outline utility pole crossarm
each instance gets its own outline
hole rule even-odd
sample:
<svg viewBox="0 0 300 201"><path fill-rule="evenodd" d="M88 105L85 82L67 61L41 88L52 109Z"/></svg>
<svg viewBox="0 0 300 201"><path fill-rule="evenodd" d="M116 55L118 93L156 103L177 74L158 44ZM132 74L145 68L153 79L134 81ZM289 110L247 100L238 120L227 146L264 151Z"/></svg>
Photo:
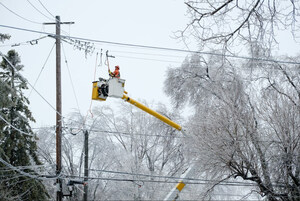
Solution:
<svg viewBox="0 0 300 201"><path fill-rule="evenodd" d="M43 25L55 25L58 23L56 22L53 22L49 23L43 23ZM59 22L59 24L75 24L75 22ZM57 17L58 17L58 16L57 15Z"/></svg>

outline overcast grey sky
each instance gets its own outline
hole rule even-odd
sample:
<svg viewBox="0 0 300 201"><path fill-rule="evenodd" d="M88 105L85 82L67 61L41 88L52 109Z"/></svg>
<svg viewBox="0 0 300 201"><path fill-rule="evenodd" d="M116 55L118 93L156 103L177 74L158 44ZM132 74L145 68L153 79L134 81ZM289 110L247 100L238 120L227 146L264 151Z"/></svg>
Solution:
<svg viewBox="0 0 300 201"><path fill-rule="evenodd" d="M66 0L62 1L56 0L49 1L41 0L1 0L0 9L0 24L46 32L55 33L55 25L45 25L41 23L54 21L53 16L59 15L62 21L74 21L75 25L62 25L62 35L67 35L84 38L105 41L152 46L186 49L185 45L179 39L175 39L175 32L184 28L189 21L186 15L186 7L182 0L130 0L126 1L122 0L97 1L93 0L82 1L76 0ZM76 49L71 45L63 42L62 55L62 81L63 115L65 116L74 109L79 109L84 116L90 108L92 83L95 77L108 77L106 65L98 66L100 58L99 56L95 75L96 56L103 48L103 54L107 50L117 58L110 60L111 69L115 65L120 65L122 78L126 80L125 88L130 97L139 100L162 102L170 106L170 102L163 92L163 85L166 69L170 67L178 67L188 53L182 53L116 45L110 45L103 43L94 43L95 50L93 54L85 56L84 51ZM4 53L13 48L20 54L22 63L25 67L22 73L33 85L41 71L41 75L34 88L55 108L55 47L43 69L42 68L54 43L54 39L48 37L39 41L36 45L25 43L11 48L10 44L25 42L44 36L43 34L22 31L1 27L0 32L11 34L11 39L0 45L0 51ZM30 107L37 122L34 126L55 125L55 112L34 90L30 96ZM299 45L292 41L292 34L281 32L279 36L279 49L274 51L287 55L295 55L298 51ZM108 99L106 103L93 101L92 107L106 104L111 105L122 100ZM78 100L78 107L74 94L70 77L73 79L74 90ZM194 44L189 44L189 49L198 50ZM65 54L68 65L69 71L65 62ZM30 89L25 93L29 96Z"/></svg>
<svg viewBox="0 0 300 201"><path fill-rule="evenodd" d="M135 44L185 49L185 45L173 36L175 32L183 29L187 22L187 17L185 16L186 8L182 0L157 0L147 1L135 0L125 1L121 0L99 1L92 0L84 1L69 0L65 1L25 0L14 1L10 0L1 0L0 11L0 24L46 32L55 33L55 25L45 25L41 23L54 21L53 16L59 15L62 21L74 21L75 25L62 25L62 35L68 35L96 40ZM65 54L81 113L86 114L90 106L92 83L94 77L96 56L103 48L103 54L107 50L117 58L110 60L110 66L120 65L122 78L126 79L125 89L129 92L129 96L138 100L156 101L170 104L163 92L163 84L166 68L178 66L187 54L165 51L151 50L147 49L95 43L95 50L93 54L86 57L84 51L80 51L67 43L63 43L62 54L62 83L63 115L67 115L71 111L78 108L74 95L67 67L65 63ZM43 65L54 44L54 39L50 38L41 39L37 45L26 44L13 47L8 45L28 41L44 36L42 34L20 31L1 27L1 33L7 33L11 35L11 39L0 46L1 52L5 54L9 50L13 48L20 54L22 63L25 67L22 73L33 85L41 71L41 75L35 87L38 92L55 108L55 47L42 71ZM30 96L30 107L37 122L34 126L55 125L55 112L34 90ZM96 67L96 79L100 76L107 77L107 68L104 64ZM93 106L104 104L112 104L118 100L109 99L106 103L98 102L93 102ZM99 65L100 55L97 60ZM29 95L30 89L25 94Z"/></svg>

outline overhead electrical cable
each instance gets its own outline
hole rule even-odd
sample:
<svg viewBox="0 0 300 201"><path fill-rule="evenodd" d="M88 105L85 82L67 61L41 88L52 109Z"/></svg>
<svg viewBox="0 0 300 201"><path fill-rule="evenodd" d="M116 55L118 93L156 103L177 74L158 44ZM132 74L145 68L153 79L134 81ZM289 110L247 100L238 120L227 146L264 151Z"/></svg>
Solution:
<svg viewBox="0 0 300 201"><path fill-rule="evenodd" d="M50 165L52 164L45 164L43 165L37 165L21 166L15 166L13 167L20 169L18 170L31 169L37 168L52 167L50 166L55 167L55 166L54 164ZM1 173L3 171L7 171L12 169L10 168L6 167L8 168L0 168Z"/></svg>
<svg viewBox="0 0 300 201"><path fill-rule="evenodd" d="M29 178L41 180L56 179L60 177L62 175L42 175L34 174L30 174L19 169L7 162L1 158L0 157L0 162L12 170L13 170L21 174L21 175L29 177Z"/></svg>
<svg viewBox="0 0 300 201"><path fill-rule="evenodd" d="M1 45L0 46L1 47L11 46L12 47L24 45L35 45L39 43L37 42L43 39L47 38L47 36L42 36L44 37L40 37L36 39L34 39L27 41L16 43L7 44Z"/></svg>
<svg viewBox="0 0 300 201"><path fill-rule="evenodd" d="M55 46L55 43L54 43L45 61L39 73L37 78L36 79L33 85L33 89L32 87L31 90L27 98L29 98L33 90L34 87L35 89L36 84L38 81L40 77L40 76L44 69L53 50Z"/></svg>
<svg viewBox="0 0 300 201"><path fill-rule="evenodd" d="M62 44L62 48L64 56L65 62L67 69L68 73L72 88L74 96L77 106L78 111L80 112L79 104L78 99L76 94L74 85L72 77L70 71L68 63L65 52L63 42Z"/></svg>
<svg viewBox="0 0 300 201"><path fill-rule="evenodd" d="M228 181L210 180L200 179L186 178L174 178L174 180L183 179L185 179L185 184L197 184L204 185L211 184L225 186L243 186L243 187L247 186L251 187L250 186L256 187L257 185L257 183L241 182L232 182ZM104 180L111 181L130 182L135 182L162 183L178 183L178 181L163 180L143 179L139 179L121 178L101 177L91 177L93 176L88 177L71 175L64 175L61 177L70 178L77 178L81 179L86 178L90 180ZM275 182L274 187L282 187L286 185L283 183L276 183Z"/></svg>
<svg viewBox="0 0 300 201"><path fill-rule="evenodd" d="M116 178L98 177L88 177L69 175L65 175L62 177L71 178L75 178L82 179L86 178L90 180L105 180L110 181L129 182L137 182L154 183L178 183L178 181L157 180L145 179L138 179L120 178ZM236 183L220 183L217 185L228 186L257 186L256 184L246 183L240 183L242 184ZM188 184L196 184L205 185L209 184L205 181L199 182L187 182L189 181L183 183ZM211 181L210 183L212 183Z"/></svg>
<svg viewBox="0 0 300 201"><path fill-rule="evenodd" d="M169 179L179 180L184 179L181 177L166 176L156 175L151 175L145 174L133 173L125 172L115 171L105 170L89 169L89 171L93 171L109 173L118 174L128 175L135 176L150 177L154 178ZM210 182L210 183L215 182L220 182L216 180L201 179L193 178L184 178L185 181L186 180L193 181ZM231 184L244 184L248 185L249 183L242 182L226 181L222 181L222 183Z"/></svg>
<svg viewBox="0 0 300 201"><path fill-rule="evenodd" d="M10 126L22 134L25 135L33 137L37 136L36 135L25 132L17 128L10 123L3 117L0 115L0 119L3 120L6 124Z"/></svg>
<svg viewBox="0 0 300 201"><path fill-rule="evenodd" d="M167 136L165 135L161 135L142 133L134 133L118 131L101 130L93 129L89 129L90 132L99 133L104 133L110 135L118 134L121 135L126 135L123 137L141 136L146 137L150 137L169 138L194 138L191 136L185 136L171 135ZM223 141L232 142L236 141L239 142L250 142L250 140L244 139L222 139ZM276 143L280 144L281 142L278 140L257 140L254 142L267 143ZM51 128L55 129L55 126L50 126L46 127L32 128L37 130ZM72 129L79 130L83 128L81 127L64 127L64 129ZM86 125L87 127L91 127L91 125ZM77 122L79 121L74 121ZM72 120L71 118L70 120Z"/></svg>
<svg viewBox="0 0 300 201"><path fill-rule="evenodd" d="M9 11L20 18L26 21L36 24L42 24L42 23L30 20L18 14L7 7L1 2L0 3L1 5Z"/></svg>
<svg viewBox="0 0 300 201"><path fill-rule="evenodd" d="M165 60L157 59L143 58L137 57L125 56L119 55L115 55L115 56L123 58L134 59L144 60L153 61L165 62L172 63L181 63L183 62L177 61Z"/></svg>
<svg viewBox="0 0 300 201"><path fill-rule="evenodd" d="M90 103L89 108L84 119L83 124L82 122L82 127L86 125L85 124L87 120L89 114L91 114L92 118L93 117L92 108L93 101L94 100L90 99ZM98 53L97 51L96 58L94 69L94 73L93 80L96 80L97 66L98 57ZM102 48L101 50L101 55L102 57ZM102 61L100 61L101 63L102 66ZM100 58L100 59L101 60L103 58Z"/></svg>
<svg viewBox="0 0 300 201"><path fill-rule="evenodd" d="M233 194L233 192L231 193L212 193L213 196L223 196L238 197L242 197L246 195L238 194ZM192 189L185 189L185 190L180 192L180 194L187 194L185 195L191 194L196 195L200 197L202 195L199 191L198 193L200 194L195 194L195 191ZM158 188L160 189L155 189L155 192L164 192L169 193L170 191L166 189L164 189ZM237 199L239 200L235 200L238 201L248 201L244 199ZM256 193L258 194L258 192L251 192L251 194ZM215 200L218 201L226 201L224 200ZM251 201L259 201L257 200L248 200ZM231 199L230 199L230 201L236 201ZM215 201L210 199L209 199L211 201ZM238 192L241 193L243 192Z"/></svg>
<svg viewBox="0 0 300 201"><path fill-rule="evenodd" d="M51 20L55 19L53 20L57 21L56 17L51 13L43 3L39 0L38 0L39 2L42 6L48 13L49 14L53 17L53 18L54 19L49 18L47 18ZM61 27L60 29L62 32L67 34L67 32L62 29Z"/></svg>
<svg viewBox="0 0 300 201"><path fill-rule="evenodd" d="M158 135L150 134L134 133L125 132L115 131L99 130L91 129L88 131L93 132L107 133L112 134L119 134L124 135L130 137L135 135L140 136L148 136L155 137L170 138L185 138L188 136L182 137L184 136L175 136L177 135L171 136Z"/></svg>
<svg viewBox="0 0 300 201"><path fill-rule="evenodd" d="M152 137L169 138L193 138L190 136L185 136L171 135L167 136L165 135L161 135L142 133L134 133L118 131L101 130L93 129L88 130L91 132L97 133L116 134L125 135L125 137L131 137L136 135L137 136ZM244 139L222 139L223 141L234 142L234 141L241 142L250 142L250 140ZM278 140L257 140L254 142L269 143L282 143ZM78 129L80 128L74 127L65 127L68 129ZM34 129L38 129L40 128L36 128ZM89 126L91 125L86 125Z"/></svg>
<svg viewBox="0 0 300 201"><path fill-rule="evenodd" d="M38 0L39 2L46 11L54 18L55 18L55 17L44 5L40 0Z"/></svg>
<svg viewBox="0 0 300 201"><path fill-rule="evenodd" d="M114 50L110 49L110 52L116 53L118 54L114 54L115 56L120 57L131 59L138 59L143 60L158 61L162 62L177 63L182 63L182 59L183 61L185 57L186 59L186 55L181 56L175 55L157 54L159 53L155 54L142 52L124 51ZM180 59L180 62L178 59L177 61L173 60L157 59L153 58L153 56L158 57L167 57ZM128 54L133 55L138 55L151 56L151 58L137 57L126 56L128 55ZM100 50L99 48L95 48L95 49ZM119 54L117 53L121 53L121 55ZM127 55L123 55L126 54L127 54ZM66 40L65 42L67 42Z"/></svg>
<svg viewBox="0 0 300 201"><path fill-rule="evenodd" d="M19 43L12 43L8 44L0 45L0 47L9 47L10 46L11 47L19 46L23 45L21 46L26 45L31 45L26 42L21 42Z"/></svg>
<svg viewBox="0 0 300 201"><path fill-rule="evenodd" d="M83 40L91 42L95 42L104 44L108 44L122 46L132 47L148 49L160 50L169 51L181 52L198 54L209 55L224 57L234 58L241 59L258 61L267 62L278 63L289 64L293 64L300 65L300 62L296 62L280 60L268 59L263 58L259 58L243 56L232 55L217 53L201 51L189 50L180 49L164 47L152 46L142 45L126 43L115 42L107 41L92 39L78 37L70 36L62 36L62 37L75 39L79 40Z"/></svg>
<svg viewBox="0 0 300 201"><path fill-rule="evenodd" d="M89 169L91 171L103 172L108 173L119 174L135 176L150 177L154 178L169 179L179 180L184 179L181 177L166 176L158 175L154 175L144 174L134 173L115 171L107 170ZM254 186L257 184L255 183L244 182L234 181L221 181L217 180L207 179L191 178L187 177L186 179L185 177L184 180L193 181L198 181L210 183L217 183L224 184L243 185L247 185ZM280 186L284 184L282 183L274 182Z"/></svg>
<svg viewBox="0 0 300 201"><path fill-rule="evenodd" d="M53 20L53 19L47 16L43 13L35 6L28 0L27 1L35 10L48 19Z"/></svg>
<svg viewBox="0 0 300 201"><path fill-rule="evenodd" d="M128 43L114 42L101 40L85 38L72 36L67 36L61 35L62 38L69 38L77 40L89 41L90 42L106 44L122 46L140 48L158 50L170 51L181 52L197 54L208 55L224 57L234 58L247 60L251 60L265 62L278 63L287 64L291 64L300 65L300 62L292 61L279 60L264 58L250 57L244 56L230 55L226 54L209 52L192 50L177 49L175 48L163 47L144 45L134 44ZM56 37L56 35L51 33L38 31L29 29L11 26L5 25L1 25L0 23L0 27L3 27L17 30L30 32L49 35L53 37Z"/></svg>
<svg viewBox="0 0 300 201"><path fill-rule="evenodd" d="M116 53L120 53L135 54L142 55L153 56L166 57L177 58L180 56L176 55L172 55L162 54L154 53L156 54L152 53L139 52L127 51L122 51L111 49L110 50L111 52ZM185 55L181 56L184 58L187 56Z"/></svg>

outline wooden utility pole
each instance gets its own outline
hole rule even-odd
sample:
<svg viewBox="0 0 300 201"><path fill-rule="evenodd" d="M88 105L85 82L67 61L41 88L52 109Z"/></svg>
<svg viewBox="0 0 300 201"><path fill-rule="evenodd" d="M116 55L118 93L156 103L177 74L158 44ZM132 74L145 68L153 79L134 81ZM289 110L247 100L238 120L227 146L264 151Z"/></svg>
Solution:
<svg viewBox="0 0 300 201"><path fill-rule="evenodd" d="M62 166L62 154L61 150L62 134L62 103L61 82L61 34L60 25L63 24L74 24L74 22L61 22L60 20L60 16L56 16L56 22L54 23L44 23L44 25L56 25L56 37L55 35L56 41L56 174L59 175L61 174ZM57 201L62 201L63 196L62 189L62 181L59 177L57 180Z"/></svg>
<svg viewBox="0 0 300 201"><path fill-rule="evenodd" d="M84 184L85 182L84 189L84 194L83 201L88 201L88 187L87 183L89 174L88 165L88 154L89 150L88 145L88 136L89 134L87 130L85 130L84 133L84 155L85 153L84 162Z"/></svg>
<svg viewBox="0 0 300 201"><path fill-rule="evenodd" d="M60 23L60 16L56 16L56 112L56 164L56 171L58 176L61 172L62 167L61 162L61 154L62 124L62 110L61 81L61 52ZM57 201L61 201L63 196L62 193L62 183L60 178L58 178L58 181L59 189L57 192Z"/></svg>

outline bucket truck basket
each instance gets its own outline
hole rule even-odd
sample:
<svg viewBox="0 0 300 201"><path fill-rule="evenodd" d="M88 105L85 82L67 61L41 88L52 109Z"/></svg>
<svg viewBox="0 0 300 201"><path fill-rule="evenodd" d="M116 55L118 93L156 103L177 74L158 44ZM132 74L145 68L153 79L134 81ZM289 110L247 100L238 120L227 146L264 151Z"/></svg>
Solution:
<svg viewBox="0 0 300 201"><path fill-rule="evenodd" d="M101 84L99 87L99 81L94 81L93 83L92 98L93 100L97 100L104 101L106 100L106 98L101 91Z"/></svg>
<svg viewBox="0 0 300 201"><path fill-rule="evenodd" d="M124 93L125 80L124 79L114 78L110 78L108 81L109 90L108 95L109 97L122 98Z"/></svg>
<svg viewBox="0 0 300 201"><path fill-rule="evenodd" d="M95 81L93 82L92 99L95 100L105 101L107 97L109 97L122 98L124 93L125 80L123 79L115 78L111 78L107 80L103 79L104 78L99 78L99 81Z"/></svg>

